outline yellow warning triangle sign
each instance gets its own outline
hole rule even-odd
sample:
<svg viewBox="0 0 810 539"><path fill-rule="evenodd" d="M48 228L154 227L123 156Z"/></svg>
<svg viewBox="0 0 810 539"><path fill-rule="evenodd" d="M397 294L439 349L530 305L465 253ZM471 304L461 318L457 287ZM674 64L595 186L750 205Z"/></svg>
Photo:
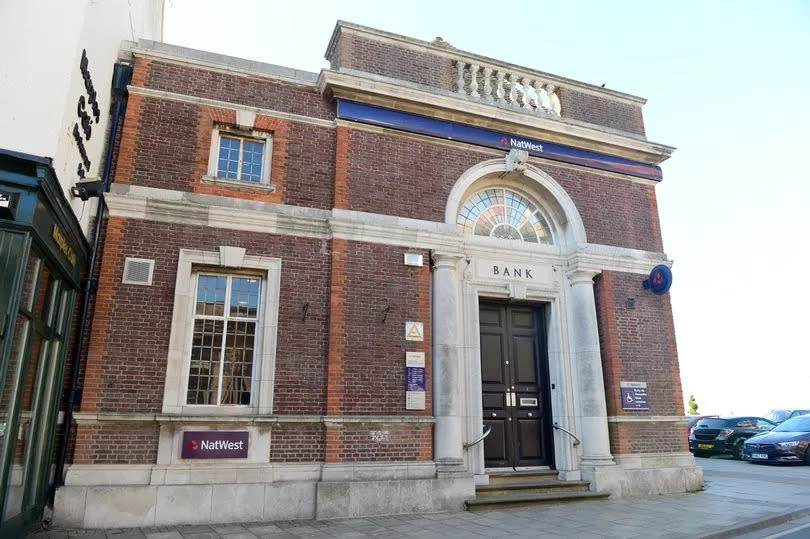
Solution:
<svg viewBox="0 0 810 539"><path fill-rule="evenodd" d="M422 331L418 323L414 322L410 322L406 334L406 338L414 340L422 340L423 338Z"/></svg>

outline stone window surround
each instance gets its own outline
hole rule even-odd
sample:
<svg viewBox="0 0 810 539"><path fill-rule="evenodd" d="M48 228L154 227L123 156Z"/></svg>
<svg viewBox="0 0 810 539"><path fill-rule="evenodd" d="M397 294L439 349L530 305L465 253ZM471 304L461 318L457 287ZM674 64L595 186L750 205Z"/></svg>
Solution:
<svg viewBox="0 0 810 539"><path fill-rule="evenodd" d="M271 132L257 130L240 127L221 125L216 125L212 131L207 172L202 179L207 182L274 190L271 180L271 172L273 145L273 136ZM264 142L264 151L262 159L262 175L260 183L243 180L218 177L218 162L221 138L224 134L243 139L254 139L258 142ZM242 150L240 144L240 155Z"/></svg>
<svg viewBox="0 0 810 539"><path fill-rule="evenodd" d="M243 248L221 246L218 252L184 249L180 249L177 270L171 331L170 335L162 413L175 415L240 416L266 415L272 413L280 286L281 258L247 255ZM196 266L219 267L224 271L237 268L258 270L264 273L260 310L257 347L255 355L252 403L247 406L215 406L186 404L186 398L191 352L195 282L191 277Z"/></svg>

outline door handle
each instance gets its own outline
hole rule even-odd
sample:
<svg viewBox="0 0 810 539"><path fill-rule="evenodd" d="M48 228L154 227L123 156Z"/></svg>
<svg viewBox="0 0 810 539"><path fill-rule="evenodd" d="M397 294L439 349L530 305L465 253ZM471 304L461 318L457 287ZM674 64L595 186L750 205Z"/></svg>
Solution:
<svg viewBox="0 0 810 539"><path fill-rule="evenodd" d="M507 391L505 394L506 398L506 407L512 407L516 406L516 393L511 391Z"/></svg>

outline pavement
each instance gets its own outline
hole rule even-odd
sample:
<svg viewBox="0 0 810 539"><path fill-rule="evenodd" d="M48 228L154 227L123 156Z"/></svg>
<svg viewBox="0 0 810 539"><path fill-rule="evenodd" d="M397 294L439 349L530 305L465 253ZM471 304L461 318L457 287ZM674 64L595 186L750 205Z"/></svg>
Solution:
<svg viewBox="0 0 810 539"><path fill-rule="evenodd" d="M87 530L52 529L33 533L29 539L189 539L318 538L412 537L451 539L465 537L545 537L606 538L763 537L768 535L768 529L789 530L791 522L801 522L810 515L810 466L765 466L715 457L710 459L697 459L705 474L705 489L701 492L640 498L551 505L488 511L372 517L326 521L288 521L127 529Z"/></svg>

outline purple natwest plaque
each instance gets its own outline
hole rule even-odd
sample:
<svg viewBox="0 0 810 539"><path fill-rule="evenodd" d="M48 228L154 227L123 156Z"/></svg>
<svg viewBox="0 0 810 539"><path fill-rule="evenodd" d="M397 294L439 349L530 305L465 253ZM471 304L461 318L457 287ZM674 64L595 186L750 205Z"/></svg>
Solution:
<svg viewBox="0 0 810 539"><path fill-rule="evenodd" d="M182 458L186 459L203 458L247 458L249 433L245 431L185 431L183 435L182 450Z"/></svg>

